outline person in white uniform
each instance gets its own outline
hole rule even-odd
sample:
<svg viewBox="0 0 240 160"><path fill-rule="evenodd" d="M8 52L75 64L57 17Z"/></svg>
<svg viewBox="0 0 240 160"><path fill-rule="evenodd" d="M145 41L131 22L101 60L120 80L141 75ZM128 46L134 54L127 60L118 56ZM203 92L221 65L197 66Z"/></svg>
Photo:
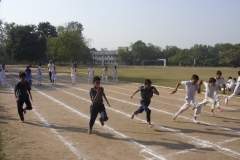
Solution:
<svg viewBox="0 0 240 160"><path fill-rule="evenodd" d="M199 116L201 112L201 110L199 110L199 105L195 100L195 96L196 90L199 94L200 92L200 87L199 87L202 83L202 81L198 84L199 77L197 75L193 75L190 81L182 81L181 83L177 83L175 90L170 93L172 94L176 93L179 86L182 85L185 87L186 92L185 103L175 115L173 120L175 121L178 115L182 113L187 110L190 106L194 106L192 107L195 108L193 121L195 122L193 123L198 123L197 118L197 116Z"/></svg>
<svg viewBox="0 0 240 160"><path fill-rule="evenodd" d="M53 83L52 76L52 71L54 68L54 63L53 65L52 60L50 60L48 66L49 75L50 83Z"/></svg>
<svg viewBox="0 0 240 160"><path fill-rule="evenodd" d="M37 69L37 77L38 85L40 85L41 87L42 83L41 85L42 76L42 72L41 63L40 63Z"/></svg>
<svg viewBox="0 0 240 160"><path fill-rule="evenodd" d="M51 76L52 81L52 85L56 85L56 77L57 73L55 65L54 68L52 71L52 78Z"/></svg>
<svg viewBox="0 0 240 160"><path fill-rule="evenodd" d="M229 100L231 99L240 93L240 71L238 71L238 77L239 75L237 82L237 84L235 88L233 93L225 99L225 105L227 105Z"/></svg>
<svg viewBox="0 0 240 160"><path fill-rule="evenodd" d="M5 64L2 64L1 72L0 76L1 74L0 78L1 77L2 88L3 87L5 86L6 77L6 73L4 72L8 72L5 68Z"/></svg>
<svg viewBox="0 0 240 160"><path fill-rule="evenodd" d="M94 75L94 68L93 70L92 65L90 65L90 68L88 70L88 83L92 83L92 82Z"/></svg>
<svg viewBox="0 0 240 160"><path fill-rule="evenodd" d="M71 72L71 76L72 84L75 84L76 72L76 70L75 65L72 65Z"/></svg>
<svg viewBox="0 0 240 160"><path fill-rule="evenodd" d="M103 69L102 76L102 81L105 77L106 81L106 85L108 82L108 67L107 66Z"/></svg>
<svg viewBox="0 0 240 160"><path fill-rule="evenodd" d="M229 85L229 89L230 91L234 91L234 90L236 86L236 80L237 82L236 78L233 78L230 83Z"/></svg>
<svg viewBox="0 0 240 160"><path fill-rule="evenodd" d="M113 82L117 82L118 84L118 75L117 68L118 67L114 66L113 71Z"/></svg>
<svg viewBox="0 0 240 160"><path fill-rule="evenodd" d="M216 79L215 77L216 81L216 84L220 91L221 89L222 87L223 89L223 94L225 94L225 90L226 86L223 78L222 77L222 72L221 71L217 71L216 74ZM215 93L216 103L217 108L218 106L218 111L221 111L220 104L220 97L218 93L219 92L218 89Z"/></svg>
<svg viewBox="0 0 240 160"><path fill-rule="evenodd" d="M206 89L205 95L205 99L201 102L199 103L200 107L199 105L199 109L201 112L201 107L207 105L209 103L211 103L211 114L214 115L214 112L213 111L216 105L216 102L215 93L218 89L218 86L216 84L216 80L215 78L211 78L210 77L209 82L210 83L204 82L203 83Z"/></svg>

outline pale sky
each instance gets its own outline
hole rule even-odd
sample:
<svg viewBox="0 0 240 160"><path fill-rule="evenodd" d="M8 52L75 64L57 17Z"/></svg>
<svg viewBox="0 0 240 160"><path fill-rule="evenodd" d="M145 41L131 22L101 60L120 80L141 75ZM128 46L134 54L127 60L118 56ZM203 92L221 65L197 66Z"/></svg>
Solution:
<svg viewBox="0 0 240 160"><path fill-rule="evenodd" d="M240 0L1 0L0 5L0 18L7 22L13 22L24 25L29 24L34 24L36 25L40 22L49 22L55 26L62 25L71 21L76 21L82 24L84 28L83 34L87 38L92 40L91 46L97 49L106 48L113 50L120 46L128 46L133 42L140 40L146 43L151 43L163 48L167 45L175 45L180 48L189 48L195 44L202 44L213 45L217 43L231 43L233 44L240 43Z"/></svg>

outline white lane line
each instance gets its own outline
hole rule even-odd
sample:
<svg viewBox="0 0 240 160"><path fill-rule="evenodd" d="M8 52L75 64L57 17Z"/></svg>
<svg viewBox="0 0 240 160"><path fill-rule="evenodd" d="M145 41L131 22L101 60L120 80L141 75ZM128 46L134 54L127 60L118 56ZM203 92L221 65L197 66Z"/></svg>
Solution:
<svg viewBox="0 0 240 160"><path fill-rule="evenodd" d="M52 132L65 144L66 147L78 157L78 159L83 159L83 158L80 153L76 148L72 146L72 144L63 139L65 138L61 136L55 129L51 128L51 124L48 123L34 108L33 110L32 110L37 117L48 127L51 131ZM13 91L14 89L7 81L6 83L12 90Z"/></svg>
<svg viewBox="0 0 240 160"><path fill-rule="evenodd" d="M177 134L182 137L183 136L187 137L188 139L192 139L194 140L190 142L197 144L195 145L200 147L198 148L206 147L210 147L219 149L216 151L218 151L232 157L237 158L235 157L240 156L240 153L233 151L227 148L223 148L220 146L211 142L204 140L202 140L192 136L190 136L184 133L180 133L178 130L172 129L158 125L154 125L162 129L164 129L172 132ZM71 93L55 87L51 86L49 87L55 88L69 94L84 100L88 101L90 101L86 99ZM118 110L117 110L107 107L109 109L127 116L129 117L131 116L127 114ZM70 87L75 89L80 90L87 92L89 91L82 89L81 89L74 87L70 86L60 83L58 83L58 84ZM114 98L114 100L120 101L126 103L133 105L135 105L140 106L137 104L132 103L125 101L119 100ZM142 121L140 122L144 122L146 121L139 118L134 118L136 119ZM184 117L188 119L190 118ZM109 99L109 96L108 97Z"/></svg>
<svg viewBox="0 0 240 160"><path fill-rule="evenodd" d="M128 137L122 133L121 133L106 125L103 126L105 127L109 130L124 138L129 140L129 141L134 143L135 144L140 148L142 148L140 152L141 153L147 153L152 156L161 160L165 160L165 158L161 155L155 154L154 152L144 145L143 145ZM41 94L50 99L54 102L58 103L59 104L65 108L68 109L84 118L91 119L88 116L76 110L65 104L50 96L41 91L34 87L31 88L33 88ZM69 93L71 92L63 91L65 92L72 95L76 96L76 95ZM15 79L16 79L15 77L11 76L9 77L11 77ZM55 87L51 86L50 87L58 89ZM96 121L98 122L94 122L100 124L100 122ZM85 100L87 99L81 98ZM59 90L61 90L60 88ZM89 101L88 99L87 101Z"/></svg>
<svg viewBox="0 0 240 160"><path fill-rule="evenodd" d="M232 139L221 142L218 142L218 144L222 144L236 141L240 139L240 138L232 138Z"/></svg>

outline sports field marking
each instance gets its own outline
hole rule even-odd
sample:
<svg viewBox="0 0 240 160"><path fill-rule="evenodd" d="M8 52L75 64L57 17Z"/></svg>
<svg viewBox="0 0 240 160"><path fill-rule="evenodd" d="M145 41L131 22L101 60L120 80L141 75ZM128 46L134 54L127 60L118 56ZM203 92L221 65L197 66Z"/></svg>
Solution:
<svg viewBox="0 0 240 160"><path fill-rule="evenodd" d="M134 143L135 144L140 148L142 148L140 152L138 153L147 153L152 156L161 160L165 160L165 158L161 155L155 154L154 152L144 145L141 144L128 137L122 133L121 133L106 125L104 125L104 127L120 136L124 138L129 140L129 141ZM91 118L86 115L76 110L56 99L48 95L34 87L32 87L33 89L37 91L41 94L50 99L54 102L58 103L61 107L62 106L67 109L70 110L75 113L81 116L82 117L89 119ZM77 96L69 92L65 91L63 92L70 94L74 96L78 97L80 96ZM18 79L12 76L8 75L9 76L17 80L18 80ZM80 99L86 100L91 102L92 101L82 98ZM98 123L100 126L100 122L96 121L95 123ZM55 87L51 86L50 87L58 89ZM59 89L57 90L62 90L60 89Z"/></svg>
<svg viewBox="0 0 240 160"><path fill-rule="evenodd" d="M83 158L79 152L76 148L72 146L73 145L65 140L64 139L54 128L51 128L51 124L50 124L34 109L32 109L32 110L36 116L40 119L40 121L44 123L51 131L52 132L61 140L68 149L72 152L80 159L82 159ZM7 81L6 84L10 87L13 92L14 90L14 89Z"/></svg>
<svg viewBox="0 0 240 160"><path fill-rule="evenodd" d="M210 147L214 148L214 147L218 149L217 151L218 151L232 157L237 158L239 155L240 157L240 153L233 151L232 150L227 148L223 148L220 146L211 142L204 140L202 140L192 136L190 136L184 133L179 133L179 131L165 127L158 125L154 125L161 128L175 133L180 135L181 137L183 136L187 136L185 137L193 139L192 143L194 144L194 143L201 147L198 148L205 147ZM82 90L83 91L88 92L87 90L81 89L74 87L70 86L60 83L58 83L58 84L70 87L70 88L74 88L78 90ZM136 104L120 100L120 101L125 102L130 104L139 106L140 105ZM123 113L123 112L107 107L109 109L114 110L119 113ZM146 122L143 120L138 118L135 118L135 119ZM128 116L125 112L124 115L127 115L129 118L130 116L129 114ZM50 86L49 87L55 88L57 87ZM80 99L85 99L79 96L76 96L82 98ZM214 127L217 127L213 125L211 125ZM116 100L119 100L117 99L113 98ZM185 117L188 119L190 118ZM71 93L70 93L71 95L73 94ZM108 98L110 98L109 95ZM87 101L90 101L88 100L86 99ZM60 88L59 90L61 90ZM168 111L167 113L169 113ZM227 130L229 130L228 128Z"/></svg>

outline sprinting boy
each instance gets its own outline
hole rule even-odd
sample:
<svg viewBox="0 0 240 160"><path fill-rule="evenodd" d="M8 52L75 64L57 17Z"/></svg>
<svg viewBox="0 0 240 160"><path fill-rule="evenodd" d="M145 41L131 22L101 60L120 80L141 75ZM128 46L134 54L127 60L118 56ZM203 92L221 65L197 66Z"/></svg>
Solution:
<svg viewBox="0 0 240 160"><path fill-rule="evenodd" d="M113 71L113 82L117 82L118 84L118 75L117 68L118 67L114 66Z"/></svg>
<svg viewBox="0 0 240 160"><path fill-rule="evenodd" d="M109 106L111 107L106 97L104 90L104 88L100 86L101 79L100 78L96 76L97 77L93 77L93 88L91 88L89 94L90 92L90 98L92 102L92 103L90 107L90 114L91 114L90 118L88 134L91 134L92 132L92 128L95 122L96 118L99 112L100 116L99 120L102 126L104 125L104 121L107 121L108 119L105 107L103 103L103 97Z"/></svg>
<svg viewBox="0 0 240 160"><path fill-rule="evenodd" d="M52 78L51 76L52 81L52 85L56 85L56 77L57 73L55 65L52 71Z"/></svg>
<svg viewBox="0 0 240 160"><path fill-rule="evenodd" d="M42 78L42 74L41 63L39 63L39 65L37 69L37 76L38 86L42 86L41 82Z"/></svg>
<svg viewBox="0 0 240 160"><path fill-rule="evenodd" d="M175 121L178 115L179 115L185 111L191 106L195 109L194 113L194 117L193 119L194 123L198 123L197 118L198 115L199 117L201 110L197 107L199 107L199 105L195 100L195 94L196 92L200 93L200 87L198 87L202 84L202 80L199 84L197 83L199 79L198 75L193 74L190 81L183 81L179 83L177 83L175 90L170 93L172 94L176 93L179 86L182 85L185 87L186 92L185 103L175 115L173 119Z"/></svg>
<svg viewBox="0 0 240 160"><path fill-rule="evenodd" d="M107 66L103 69L102 76L102 81L105 77L106 80L106 84L108 84L108 67Z"/></svg>
<svg viewBox="0 0 240 160"><path fill-rule="evenodd" d="M138 115L138 114L143 112L145 109L146 114L146 118L149 126L150 128L154 126L151 124L151 120L150 116L151 114L151 110L149 108L149 104L150 106L151 99L153 96L153 94L159 95L159 93L155 87L151 85L153 84L152 83L151 80L147 79L146 78L144 86L139 87L139 89L135 92L134 93L131 97L131 100L135 94L140 91L141 98L140 103L141 104L139 108L139 109L132 113L131 119L135 118L134 117L134 115Z"/></svg>
<svg viewBox="0 0 240 160"><path fill-rule="evenodd" d="M72 85L75 84L76 73L76 69L74 65L72 65L71 71L71 75Z"/></svg>
<svg viewBox="0 0 240 160"><path fill-rule="evenodd" d="M88 83L92 82L94 75L94 68L93 70L92 65L90 65L90 68L88 70Z"/></svg>
<svg viewBox="0 0 240 160"><path fill-rule="evenodd" d="M31 81L32 77L30 66L27 66L26 71L25 69L26 77L26 81L28 81L31 86L32 84L32 79Z"/></svg>
<svg viewBox="0 0 240 160"><path fill-rule="evenodd" d="M222 72L221 71L217 71L216 74L216 79L215 77L216 81L216 84L218 87L220 91L222 87L223 89L223 94L225 94L225 90L226 86L223 78L222 77ZM218 106L218 111L222 111L220 107L220 97L218 93L218 89L215 93L216 103L217 108Z"/></svg>
<svg viewBox="0 0 240 160"><path fill-rule="evenodd" d="M207 105L205 104L211 103L212 107L211 108L211 114L214 115L214 110L216 103L215 92L217 92L218 88L218 86L216 84L216 79L214 78L210 78L209 81L209 83L205 82L203 82L204 86L206 87L205 98L202 102L199 103L200 107L199 105L199 109L201 110L201 107Z"/></svg>
<svg viewBox="0 0 240 160"><path fill-rule="evenodd" d="M2 88L3 87L5 86L6 76L6 72L8 72L5 68L5 64L2 64L2 68L0 74L1 74L0 78L1 77Z"/></svg>
<svg viewBox="0 0 240 160"><path fill-rule="evenodd" d="M233 93L225 99L225 105L227 105L229 100L239 94L237 93L240 93L240 71L238 71L238 77L239 75L237 82L237 84L235 88Z"/></svg>
<svg viewBox="0 0 240 160"><path fill-rule="evenodd" d="M19 73L20 81L15 85L14 92L16 99L18 109L18 113L20 117L22 123L23 121L24 123L24 115L22 114L26 114L26 110L32 110L32 106L31 103L29 99L29 94L32 101L31 88L31 87L28 81L26 81L26 74L25 72L21 72ZM26 106L23 110L23 105L25 102Z"/></svg>

